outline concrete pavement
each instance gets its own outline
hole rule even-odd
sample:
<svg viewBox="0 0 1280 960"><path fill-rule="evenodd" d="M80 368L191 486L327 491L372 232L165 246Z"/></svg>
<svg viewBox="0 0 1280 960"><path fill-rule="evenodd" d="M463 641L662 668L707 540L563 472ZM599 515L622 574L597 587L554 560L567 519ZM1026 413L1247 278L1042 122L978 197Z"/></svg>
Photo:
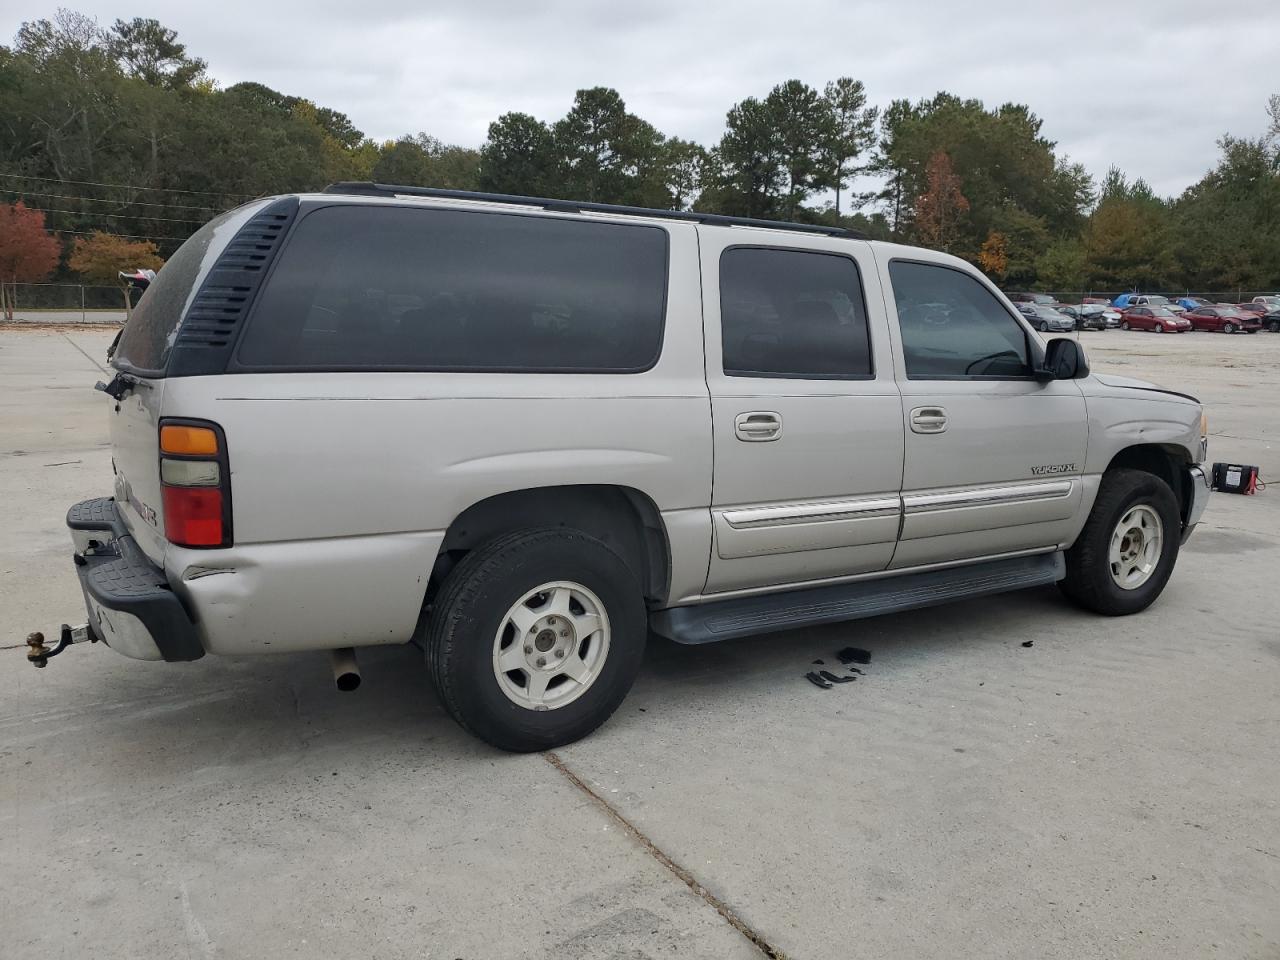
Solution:
<svg viewBox="0 0 1280 960"><path fill-rule="evenodd" d="M1274 572L1280 562L1280 501L1269 495L1215 498L1162 600L1142 616L1106 621L1068 608L1053 589L696 649L653 640L641 679L614 719L593 737L558 752L563 771L542 756L504 756L461 734L434 701L413 648L362 652L365 683L356 695L337 695L321 655L167 665L132 662L99 646L74 648L38 673L17 648L0 650L0 954L7 957L761 957L1273 957L1280 953L1280 634ZM109 333L0 332L0 647L83 614L62 517L69 503L110 490L103 396L93 392ZM1280 431L1268 413L1280 402L1280 336L1151 335L1110 332L1082 336L1097 366L1200 394L1210 406L1213 458L1262 464L1264 476L1280 477ZM873 651L865 677L827 692L812 687L801 674L849 642ZM643 839L629 835L610 810L632 823Z"/></svg>

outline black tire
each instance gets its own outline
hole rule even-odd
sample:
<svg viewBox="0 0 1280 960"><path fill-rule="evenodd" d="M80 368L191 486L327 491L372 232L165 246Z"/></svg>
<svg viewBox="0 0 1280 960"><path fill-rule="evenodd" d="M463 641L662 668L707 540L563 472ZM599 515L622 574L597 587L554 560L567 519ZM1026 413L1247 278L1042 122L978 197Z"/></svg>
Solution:
<svg viewBox="0 0 1280 960"><path fill-rule="evenodd" d="M1223 325L1222 332L1228 334L1232 334L1236 331L1236 327L1233 323L1229 321Z"/></svg>
<svg viewBox="0 0 1280 960"><path fill-rule="evenodd" d="M1271 321L1268 326L1269 331L1273 333L1280 333L1280 321Z"/></svg>
<svg viewBox="0 0 1280 960"><path fill-rule="evenodd" d="M1047 323L1042 321L1037 325L1037 329L1041 332L1047 332L1048 328Z"/></svg>
<svg viewBox="0 0 1280 960"><path fill-rule="evenodd" d="M1164 328L1162 323L1157 322L1154 328L1154 332L1160 334L1164 333Z"/></svg>
<svg viewBox="0 0 1280 960"><path fill-rule="evenodd" d="M1118 328L1125 331L1131 330L1128 321L1122 320Z"/></svg>
<svg viewBox="0 0 1280 960"><path fill-rule="evenodd" d="M463 728L496 747L517 752L548 750L578 740L602 725L622 702L639 672L647 636L647 615L639 579L623 560L598 539L572 529L530 529L503 535L471 551L447 576L432 610L426 638L426 663L441 703ZM578 698L559 708L536 711L510 700L498 684L493 663L495 636L506 613L525 593L551 581L574 581L596 594L607 613L611 633L607 656L597 677Z"/></svg>
<svg viewBox="0 0 1280 960"><path fill-rule="evenodd" d="M1058 584L1063 594L1080 607L1106 616L1121 616L1140 612L1156 600L1167 584L1177 558L1181 533L1181 523L1177 498L1163 479L1142 470L1113 469L1104 473L1095 503L1079 537L1066 554L1067 576ZM1159 517L1163 527L1161 552L1154 571L1146 582L1134 589L1121 588L1112 576L1108 557L1112 536L1118 523L1131 508L1141 504L1151 507Z"/></svg>

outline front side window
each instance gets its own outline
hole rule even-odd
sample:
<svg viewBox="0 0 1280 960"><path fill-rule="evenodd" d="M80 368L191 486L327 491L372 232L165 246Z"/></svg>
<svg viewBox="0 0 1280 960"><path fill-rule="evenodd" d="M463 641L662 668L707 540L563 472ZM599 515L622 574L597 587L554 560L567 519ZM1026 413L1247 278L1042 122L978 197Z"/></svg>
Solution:
<svg viewBox="0 0 1280 960"><path fill-rule="evenodd" d="M720 256L720 284L723 366L726 376L825 379L869 378L872 372L868 325L861 281L856 264L847 257L831 254L763 248L730 248Z"/></svg>
<svg viewBox="0 0 1280 960"><path fill-rule="evenodd" d="M640 372L656 363L662 337L666 287L667 241L665 230L648 226L454 210L343 204L317 209L298 222L257 304L236 358L240 368L389 369L493 372Z"/></svg>
<svg viewBox="0 0 1280 960"><path fill-rule="evenodd" d="M1018 378L1031 376L1030 348L1026 332L987 288L969 274L947 267L907 261L894 260L889 269L898 314L907 376L912 379Z"/></svg>

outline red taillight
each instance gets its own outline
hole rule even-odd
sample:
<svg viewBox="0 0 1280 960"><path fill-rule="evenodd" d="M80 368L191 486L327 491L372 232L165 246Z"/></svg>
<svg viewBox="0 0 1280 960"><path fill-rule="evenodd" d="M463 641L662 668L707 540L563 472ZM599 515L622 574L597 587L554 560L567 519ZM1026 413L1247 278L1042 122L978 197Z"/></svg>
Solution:
<svg viewBox="0 0 1280 960"><path fill-rule="evenodd" d="M223 523L223 501L222 490L215 488L187 487L164 485L162 494L164 513L165 535L169 541L179 545L197 547L222 545L224 540Z"/></svg>
<svg viewBox="0 0 1280 960"><path fill-rule="evenodd" d="M173 544L188 547L226 547L231 545L229 466L227 460L226 443L220 426L206 421L164 420L159 424L160 470L165 536Z"/></svg>

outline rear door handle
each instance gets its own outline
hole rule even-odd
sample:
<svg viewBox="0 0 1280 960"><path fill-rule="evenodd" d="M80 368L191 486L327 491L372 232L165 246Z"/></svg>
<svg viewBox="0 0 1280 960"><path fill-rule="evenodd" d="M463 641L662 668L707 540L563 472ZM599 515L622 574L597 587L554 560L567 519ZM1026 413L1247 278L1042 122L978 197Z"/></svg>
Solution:
<svg viewBox="0 0 1280 960"><path fill-rule="evenodd" d="M774 441L782 436L782 415L772 411L752 411L738 414L734 422L736 436L740 441L753 442Z"/></svg>
<svg viewBox="0 0 1280 960"><path fill-rule="evenodd" d="M933 406L914 407L910 412L910 423L912 431L921 434L935 434L945 432L948 425L948 418L944 408Z"/></svg>

